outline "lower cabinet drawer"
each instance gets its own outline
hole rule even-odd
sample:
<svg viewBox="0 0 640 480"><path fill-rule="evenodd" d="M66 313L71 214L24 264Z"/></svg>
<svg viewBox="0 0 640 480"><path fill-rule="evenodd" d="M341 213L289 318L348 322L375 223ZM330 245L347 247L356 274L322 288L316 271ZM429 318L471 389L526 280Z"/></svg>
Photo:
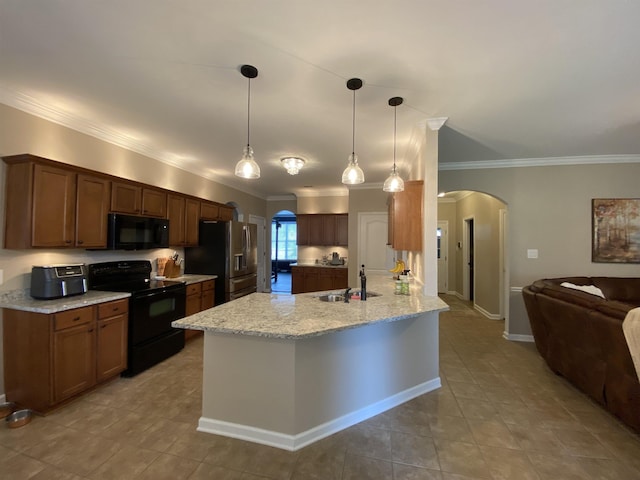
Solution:
<svg viewBox="0 0 640 480"><path fill-rule="evenodd" d="M93 307L85 307L81 308L59 312L54 315L54 330L56 331L88 323L93 320Z"/></svg>

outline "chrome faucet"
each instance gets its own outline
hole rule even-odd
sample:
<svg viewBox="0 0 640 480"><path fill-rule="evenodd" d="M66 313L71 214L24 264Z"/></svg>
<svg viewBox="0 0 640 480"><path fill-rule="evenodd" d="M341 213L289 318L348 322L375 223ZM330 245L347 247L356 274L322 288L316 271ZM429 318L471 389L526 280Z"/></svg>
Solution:
<svg viewBox="0 0 640 480"><path fill-rule="evenodd" d="M366 301L367 297L366 292L366 282L365 265L363 265L362 264L360 273L359 273L361 285L361 293L360 297L361 301Z"/></svg>
<svg viewBox="0 0 640 480"><path fill-rule="evenodd" d="M347 287L343 295L344 295L344 303L349 303L349 292L351 291L351 287Z"/></svg>

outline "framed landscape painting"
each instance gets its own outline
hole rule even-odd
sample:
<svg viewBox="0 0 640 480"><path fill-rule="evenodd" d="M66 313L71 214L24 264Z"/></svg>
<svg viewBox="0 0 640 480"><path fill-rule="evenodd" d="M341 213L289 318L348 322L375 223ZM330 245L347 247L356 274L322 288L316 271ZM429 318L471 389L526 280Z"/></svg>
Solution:
<svg viewBox="0 0 640 480"><path fill-rule="evenodd" d="M640 263L640 199L592 199L592 261L600 263Z"/></svg>

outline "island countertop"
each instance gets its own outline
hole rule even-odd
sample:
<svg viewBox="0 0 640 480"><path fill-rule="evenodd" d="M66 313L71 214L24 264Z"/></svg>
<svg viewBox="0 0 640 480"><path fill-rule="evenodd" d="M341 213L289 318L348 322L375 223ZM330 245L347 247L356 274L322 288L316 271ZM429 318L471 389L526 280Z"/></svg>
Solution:
<svg viewBox="0 0 640 480"><path fill-rule="evenodd" d="M318 292L299 294L282 294L254 293L173 322L174 327L212 332L289 339L298 339L323 335L339 331L382 322L391 322L415 317L425 312L448 310L448 305L436 296L424 296L419 287L412 285L410 295L394 295L394 283L389 276L369 275L367 291L380 294L380 296L370 297L366 301L352 300L348 303L341 302L331 303L321 302L317 297L328 292ZM331 292L344 292L333 289Z"/></svg>

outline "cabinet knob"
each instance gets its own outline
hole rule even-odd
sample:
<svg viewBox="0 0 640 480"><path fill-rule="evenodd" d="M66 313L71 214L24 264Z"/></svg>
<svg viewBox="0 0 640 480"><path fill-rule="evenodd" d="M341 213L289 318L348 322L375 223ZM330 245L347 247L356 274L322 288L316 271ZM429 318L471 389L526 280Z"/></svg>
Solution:
<svg viewBox="0 0 640 480"><path fill-rule="evenodd" d="M78 240L78 244L81 245L83 244L83 241L82 240Z"/></svg>
<svg viewBox="0 0 640 480"><path fill-rule="evenodd" d="M88 329L88 333L91 333L95 330L93 328L89 330Z"/></svg>
<svg viewBox="0 0 640 480"><path fill-rule="evenodd" d="M103 329L106 328L106 325L103 325L99 328Z"/></svg>
<svg viewBox="0 0 640 480"><path fill-rule="evenodd" d="M80 319L80 317L78 316L76 318L75 316L72 320L72 321L76 322L74 321L79 321Z"/></svg>
<svg viewBox="0 0 640 480"><path fill-rule="evenodd" d="M72 243L71 240L66 240L65 243L67 244L71 244Z"/></svg>

